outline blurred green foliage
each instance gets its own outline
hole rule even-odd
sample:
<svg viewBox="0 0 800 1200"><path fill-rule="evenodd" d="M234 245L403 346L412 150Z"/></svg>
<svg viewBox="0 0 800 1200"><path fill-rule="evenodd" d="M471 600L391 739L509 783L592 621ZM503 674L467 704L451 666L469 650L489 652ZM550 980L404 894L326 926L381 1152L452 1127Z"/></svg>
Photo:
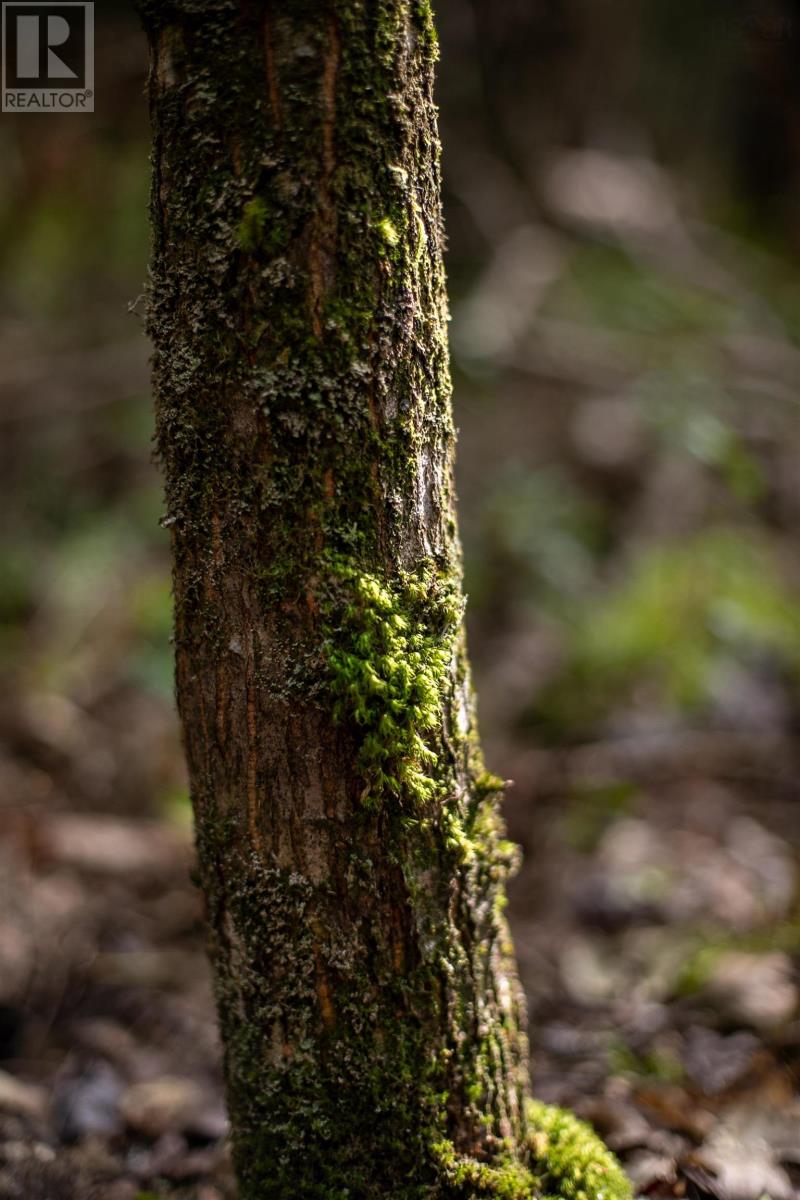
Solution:
<svg viewBox="0 0 800 1200"><path fill-rule="evenodd" d="M612 1036L608 1049L609 1070L615 1075L621 1074L668 1084L679 1084L684 1080L686 1071L677 1054L666 1047L662 1048L655 1047L642 1053L636 1053L621 1037Z"/></svg>
<svg viewBox="0 0 800 1200"><path fill-rule="evenodd" d="M573 789L560 824L561 835L568 846L582 854L590 854L596 849L606 831L617 821L633 811L637 794L636 785L626 780L618 779L605 782L586 783Z"/></svg>
<svg viewBox="0 0 800 1200"><path fill-rule="evenodd" d="M147 386L147 347L136 297L144 290L148 252L148 172L145 113L138 120L104 124L97 119L90 132L78 122L38 125L43 139L33 146L30 122L11 123L2 132L7 170L0 191L0 230L2 353L12 369L2 444L8 519L0 546L0 667L11 674L21 695L55 692L83 700L126 686L172 703L171 602L166 535L160 527L161 485L151 457L152 415Z"/></svg>
<svg viewBox="0 0 800 1200"><path fill-rule="evenodd" d="M647 349L652 353L672 357L675 339L737 328L740 320L735 299L693 283L643 257L636 257L628 250L612 244L590 241L573 249L565 272L550 291L545 309L546 314L590 326L653 338Z"/></svg>
<svg viewBox="0 0 800 1200"><path fill-rule="evenodd" d="M584 598L569 612L567 660L556 680L539 696L528 717L532 722L544 725L552 736L585 733L644 689L650 703L667 712L700 710L711 701L711 689L728 663L757 667L766 664L800 684L800 616L795 595L784 579L768 540L760 531L722 527L704 530L681 542L648 546L633 554L615 582Z"/></svg>
<svg viewBox="0 0 800 1200"><path fill-rule="evenodd" d="M18 194L9 189L0 195L0 251L3 270L3 305L18 317L35 323L67 321L78 322L92 339L114 318L97 301L111 298L134 300L141 288L148 252L147 219L149 184L144 145L138 140L97 139L67 146L69 169L50 170L42 187L30 182L31 193L23 205Z"/></svg>
<svg viewBox="0 0 800 1200"><path fill-rule="evenodd" d="M689 996L699 992L708 985L721 958L730 952L758 955L778 952L796 956L800 954L800 917L790 920L777 921L750 932L733 932L727 927L718 926L692 931L686 952L673 984L673 992L677 997Z"/></svg>
<svg viewBox="0 0 800 1200"><path fill-rule="evenodd" d="M600 505L574 485L566 472L554 466L536 470L511 459L491 476L477 530L467 529L466 587L471 603L477 610L490 606L499 598L513 604L530 598L543 607L559 606L565 597L578 595L590 582L595 570L596 558L608 540L607 517Z"/></svg>

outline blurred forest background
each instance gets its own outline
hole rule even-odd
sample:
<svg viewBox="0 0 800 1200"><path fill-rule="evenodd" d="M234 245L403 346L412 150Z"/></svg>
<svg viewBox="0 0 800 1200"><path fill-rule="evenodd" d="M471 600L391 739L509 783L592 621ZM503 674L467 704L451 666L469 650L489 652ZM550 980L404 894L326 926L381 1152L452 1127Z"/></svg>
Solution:
<svg viewBox="0 0 800 1200"><path fill-rule="evenodd" d="M610 0L439 0L441 108L461 509L471 644L489 767L515 781L505 805L511 835L526 851L509 908L530 1009L534 1089L590 1118L620 1155L642 1195L782 1200L800 1194L800 815L796 734L800 709L800 4ZM129 8L107 2L98 8L95 116L0 116L0 410L4 524L0 573L0 824L0 1196L15 1200L130 1200L166 1196L213 1200L232 1195L199 901L190 879L189 812L172 696L170 587L142 322L147 256L148 139L144 39Z"/></svg>

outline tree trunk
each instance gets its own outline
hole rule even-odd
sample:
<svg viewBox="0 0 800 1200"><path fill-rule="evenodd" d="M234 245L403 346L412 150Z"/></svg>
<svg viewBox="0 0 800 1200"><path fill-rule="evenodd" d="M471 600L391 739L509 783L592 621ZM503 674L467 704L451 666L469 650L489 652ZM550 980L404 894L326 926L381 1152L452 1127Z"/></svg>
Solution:
<svg viewBox="0 0 800 1200"><path fill-rule="evenodd" d="M144 2L140 5L153 52L150 91L154 136L153 255L149 326L153 341L158 445L166 476L167 518L173 541L177 693L190 772L202 888L206 898L236 1161L242 1199L414 1196L534 1194L526 1135L526 1053L521 1005L502 908L504 881L515 857L497 818L499 781L485 774L478 749L461 624L460 561L455 521L438 142L432 88L436 43L427 0L281 0Z"/></svg>

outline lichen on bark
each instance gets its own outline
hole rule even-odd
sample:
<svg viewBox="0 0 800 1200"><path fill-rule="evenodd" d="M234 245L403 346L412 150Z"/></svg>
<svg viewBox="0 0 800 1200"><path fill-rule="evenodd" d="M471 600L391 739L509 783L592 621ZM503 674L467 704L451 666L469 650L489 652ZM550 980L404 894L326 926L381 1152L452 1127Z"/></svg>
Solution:
<svg viewBox="0 0 800 1200"><path fill-rule="evenodd" d="M177 695L184 731L241 1199L417 1197L532 1195L541 1186L528 1104L524 1015L503 908L505 881L515 859L498 811L499 781L485 773L478 744L461 620L461 577L452 480L453 434L447 350L438 143L432 87L436 42L426 0L139 0L152 51L153 253L149 314L160 455L173 548Z"/></svg>

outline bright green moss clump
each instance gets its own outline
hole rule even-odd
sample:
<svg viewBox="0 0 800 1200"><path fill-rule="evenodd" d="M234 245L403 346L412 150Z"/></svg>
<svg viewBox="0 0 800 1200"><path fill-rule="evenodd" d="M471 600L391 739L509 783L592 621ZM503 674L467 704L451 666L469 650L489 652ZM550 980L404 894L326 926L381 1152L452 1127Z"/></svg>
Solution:
<svg viewBox="0 0 800 1200"><path fill-rule="evenodd" d="M504 1162L500 1160L490 1164L457 1154L451 1142L441 1142L434 1147L434 1152L438 1159L446 1195L454 1200L476 1200L486 1198L494 1200L536 1200L540 1196L536 1179L525 1165L510 1158Z"/></svg>
<svg viewBox="0 0 800 1200"><path fill-rule="evenodd" d="M458 1154L450 1141L439 1142L433 1148L441 1173L444 1194L456 1200L620 1200L632 1200L631 1187L617 1160L590 1127L567 1111L536 1101L530 1101L527 1108L528 1131L528 1154L525 1161L502 1155L489 1163Z"/></svg>
<svg viewBox="0 0 800 1200"><path fill-rule="evenodd" d="M433 567L391 583L338 561L333 570L335 587L330 609L332 625L326 644L326 655L335 702L334 717L339 722L352 721L361 731L357 765L364 779L363 802L373 808L389 795L414 806L431 800L441 791L434 769L438 756L429 743L441 728L441 707L452 664L454 637L462 611L455 588L439 580Z"/></svg>
<svg viewBox="0 0 800 1200"><path fill-rule="evenodd" d="M568 1111L533 1100L528 1105L529 1138L532 1159L531 1168L539 1178L540 1195L558 1197L562 1200L632 1200L631 1186L617 1160L591 1128Z"/></svg>
<svg viewBox="0 0 800 1200"><path fill-rule="evenodd" d="M396 246L400 239L398 232L395 225L389 217L384 217L377 225L378 230L385 241L391 246Z"/></svg>

